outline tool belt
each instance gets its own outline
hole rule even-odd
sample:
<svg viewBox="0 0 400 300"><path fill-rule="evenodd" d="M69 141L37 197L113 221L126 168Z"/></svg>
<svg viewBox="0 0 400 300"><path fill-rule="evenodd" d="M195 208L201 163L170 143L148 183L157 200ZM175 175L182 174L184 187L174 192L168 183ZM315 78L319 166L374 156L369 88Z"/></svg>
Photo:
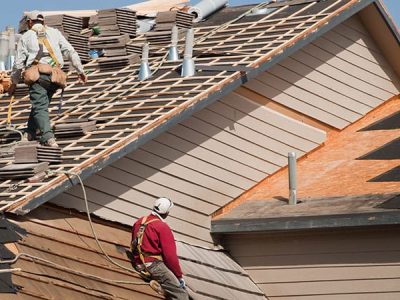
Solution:
<svg viewBox="0 0 400 300"><path fill-rule="evenodd" d="M38 39L39 46L39 50L31 66L25 70L23 77L24 83L29 86L33 84L39 80L41 74L45 74L50 75L50 79L52 83L63 89L65 88L67 81L67 75L63 72L51 46L51 45L46 37L45 31L36 32ZM48 51L50 56L54 62L56 66L52 66L48 64L39 64L40 59L44 56L43 46L45 46Z"/></svg>
<svg viewBox="0 0 400 300"><path fill-rule="evenodd" d="M29 86L33 84L39 80L40 76L40 74L44 74L51 75L50 78L51 82L61 88L65 88L67 81L67 75L62 71L60 67L53 67L47 64L35 64L25 70L23 77L24 81L25 84Z"/></svg>

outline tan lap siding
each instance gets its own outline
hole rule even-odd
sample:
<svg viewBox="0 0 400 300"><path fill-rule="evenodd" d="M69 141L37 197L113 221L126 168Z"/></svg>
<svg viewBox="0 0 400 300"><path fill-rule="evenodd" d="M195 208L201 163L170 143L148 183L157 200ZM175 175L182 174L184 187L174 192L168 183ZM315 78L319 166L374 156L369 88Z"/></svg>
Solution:
<svg viewBox="0 0 400 300"><path fill-rule="evenodd" d="M148 213L154 199L160 196L171 197L176 205L168 221L175 233L177 239L206 246L212 246L212 239L209 233L210 223L210 215L267 176L287 164L287 152L295 151L300 156L320 145L325 139L325 132L292 119L263 106L233 92L231 95L202 110L183 122L92 176L85 181L91 211L102 218L130 225L140 216ZM77 186L52 201L60 205L85 210L81 188Z"/></svg>
<svg viewBox="0 0 400 300"><path fill-rule="evenodd" d="M339 232L323 232L312 234L297 234L230 236L224 239L223 244L234 258L249 274L270 299L313 299L398 299L400 292L400 228L378 230Z"/></svg>
<svg viewBox="0 0 400 300"><path fill-rule="evenodd" d="M336 128L341 129L360 118L384 101L399 93L400 86L398 77L362 24L357 15L350 20L343 23L273 67L244 85L250 89L285 106Z"/></svg>

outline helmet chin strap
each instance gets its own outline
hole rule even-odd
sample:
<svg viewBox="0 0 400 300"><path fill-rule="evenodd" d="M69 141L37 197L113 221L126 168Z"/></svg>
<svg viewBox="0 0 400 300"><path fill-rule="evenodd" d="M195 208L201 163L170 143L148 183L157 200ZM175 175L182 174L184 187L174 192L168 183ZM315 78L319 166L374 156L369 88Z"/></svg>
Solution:
<svg viewBox="0 0 400 300"><path fill-rule="evenodd" d="M165 219L168 215L168 213L166 214L160 214L153 210L151 213L153 215L158 217L161 221L166 222ZM164 216L166 217L163 217Z"/></svg>

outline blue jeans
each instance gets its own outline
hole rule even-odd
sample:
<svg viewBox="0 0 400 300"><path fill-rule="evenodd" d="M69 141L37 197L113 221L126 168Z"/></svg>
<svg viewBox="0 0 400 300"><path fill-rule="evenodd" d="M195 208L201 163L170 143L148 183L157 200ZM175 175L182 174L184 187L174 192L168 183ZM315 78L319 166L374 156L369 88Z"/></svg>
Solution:
<svg viewBox="0 0 400 300"><path fill-rule="evenodd" d="M151 273L152 279L158 281L162 287L166 292L166 299L169 300L175 299L178 300L189 300L188 292L184 289L179 287L180 284L178 279L176 277L166 266L162 261L156 261L150 265L147 269Z"/></svg>

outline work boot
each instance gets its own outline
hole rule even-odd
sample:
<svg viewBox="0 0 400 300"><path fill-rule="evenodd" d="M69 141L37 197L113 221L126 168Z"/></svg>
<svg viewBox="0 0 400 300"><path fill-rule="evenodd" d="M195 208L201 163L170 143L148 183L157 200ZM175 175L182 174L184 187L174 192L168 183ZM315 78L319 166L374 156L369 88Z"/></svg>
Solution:
<svg viewBox="0 0 400 300"><path fill-rule="evenodd" d="M165 290L162 288L159 282L155 280L151 280L149 284L152 289L159 294L163 296L166 296Z"/></svg>
<svg viewBox="0 0 400 300"><path fill-rule="evenodd" d="M55 138L51 138L49 139L42 145L54 148L59 148L58 144L56 142Z"/></svg>
<svg viewBox="0 0 400 300"><path fill-rule="evenodd" d="M27 132L24 132L22 136L22 140L20 141L33 141L34 139L31 133Z"/></svg>

